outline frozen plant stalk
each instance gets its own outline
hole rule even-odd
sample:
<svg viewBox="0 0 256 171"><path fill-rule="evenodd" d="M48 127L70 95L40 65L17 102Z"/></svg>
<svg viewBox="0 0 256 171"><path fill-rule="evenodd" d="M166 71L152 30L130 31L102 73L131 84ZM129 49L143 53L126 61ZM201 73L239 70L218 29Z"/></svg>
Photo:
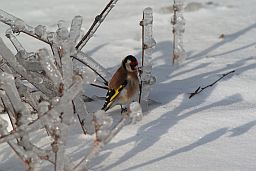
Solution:
<svg viewBox="0 0 256 171"><path fill-rule="evenodd" d="M114 138L127 123L135 123L141 120L143 116L141 107L139 103L138 102L134 102L129 105L129 106L127 111L122 114L122 118L112 129L113 122L112 118L105 113L105 111L100 110L94 114L94 121L96 124L96 139L88 154L85 156L73 170L76 171L88 171L88 170L87 166L91 159L108 143Z"/></svg>
<svg viewBox="0 0 256 171"><path fill-rule="evenodd" d="M123 118L114 127L112 118L103 111L96 112L95 114L87 112L86 104L82 97L84 84L94 84L97 75L103 80L103 84L108 85L107 81L110 76L104 67L92 58L86 55L81 49L89 40L114 6L118 0L110 0L108 4L99 16L97 16L94 23L82 40L79 40L82 24L82 16L77 16L73 18L70 30L62 20L58 24L58 28L56 32L48 32L45 26L39 25L35 28L30 26L20 19L0 9L0 22L4 23L10 26L6 33L6 35L16 49L17 53L15 54L9 49L0 36L0 99L6 112L10 118L13 128L12 132L8 132L7 128L8 124L0 117L0 144L6 142L20 158L26 167L26 171L38 171L42 169L41 161L47 160L54 165L54 171L84 171L88 170L88 163L102 148L105 144L109 143L118 132L129 122L134 123L142 119L142 110L139 103L134 103L130 104L130 108L123 114ZM95 142L92 146L88 154L77 164L72 163L69 156L66 152L66 143L69 136L69 131L75 123L75 113L77 115L85 135L90 134L95 134ZM142 59L145 66L143 70L142 78L144 94L142 99L148 99L149 89L152 82L151 70L152 68L150 54L155 43L152 37L152 8L147 8L144 12L145 18L142 22L144 34L143 35L143 53L148 58ZM45 48L41 48L35 52L27 52L15 33L25 33L35 39L38 39L51 46L52 53ZM30 133L43 134L44 139L47 133L48 137L47 146L40 146L30 137ZM76 62L84 64L87 68L78 66ZM88 72L89 67L94 73L93 75Z"/></svg>
<svg viewBox="0 0 256 171"><path fill-rule="evenodd" d="M173 25L173 55L172 60L173 64L178 63L182 61L186 58L186 53L183 46L183 36L185 29L185 20L183 16L184 6L184 0L174 0L173 8L174 10L174 14L172 19L171 22Z"/></svg>
<svg viewBox="0 0 256 171"><path fill-rule="evenodd" d="M155 79L156 78L151 75L152 69L152 56L153 47L154 47L156 43L153 37L153 32L152 28L153 22L153 12L152 8L147 7L149 8L144 9L143 14L143 20L139 23L142 27L142 67L141 82L140 95L139 100L141 104L144 111L146 111L148 108L150 89L151 85L155 83Z"/></svg>

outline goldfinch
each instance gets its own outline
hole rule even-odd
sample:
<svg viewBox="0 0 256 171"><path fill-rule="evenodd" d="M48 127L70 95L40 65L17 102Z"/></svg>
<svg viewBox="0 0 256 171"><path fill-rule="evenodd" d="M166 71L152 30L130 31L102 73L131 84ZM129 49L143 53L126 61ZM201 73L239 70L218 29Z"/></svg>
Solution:
<svg viewBox="0 0 256 171"><path fill-rule="evenodd" d="M122 105L127 105L132 102L132 101L137 94L139 90L139 86L140 82L138 76L138 63L137 59L133 56L129 55L123 59L122 62L121 66L119 68L112 77L108 85L108 91L106 96L104 106L103 104L102 110L106 111L115 105L119 104Z"/></svg>

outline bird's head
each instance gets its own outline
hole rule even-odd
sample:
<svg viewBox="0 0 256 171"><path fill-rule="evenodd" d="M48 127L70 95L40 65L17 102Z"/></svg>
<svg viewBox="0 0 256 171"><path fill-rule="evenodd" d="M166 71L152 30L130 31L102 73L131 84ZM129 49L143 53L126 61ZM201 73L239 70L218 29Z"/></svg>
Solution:
<svg viewBox="0 0 256 171"><path fill-rule="evenodd" d="M133 56L131 55L129 55L125 57L122 62L122 66L129 72L134 72L138 71L138 63L137 59Z"/></svg>

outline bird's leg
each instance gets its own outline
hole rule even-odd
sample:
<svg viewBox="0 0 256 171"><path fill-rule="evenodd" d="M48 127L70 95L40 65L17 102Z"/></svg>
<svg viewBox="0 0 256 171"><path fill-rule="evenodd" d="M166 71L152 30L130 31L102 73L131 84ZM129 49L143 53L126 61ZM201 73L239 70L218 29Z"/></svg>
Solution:
<svg viewBox="0 0 256 171"><path fill-rule="evenodd" d="M120 105L121 107L121 114L125 112L127 112L127 108L125 106L124 109L122 105Z"/></svg>

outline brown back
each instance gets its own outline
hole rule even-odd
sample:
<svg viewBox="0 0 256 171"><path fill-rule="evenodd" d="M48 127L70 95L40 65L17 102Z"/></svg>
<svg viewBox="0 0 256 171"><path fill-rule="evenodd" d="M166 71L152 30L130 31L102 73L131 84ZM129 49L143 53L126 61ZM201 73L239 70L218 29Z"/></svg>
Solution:
<svg viewBox="0 0 256 171"><path fill-rule="evenodd" d="M123 84L127 78L127 74L128 74L126 70L121 66L120 66L118 70L115 73L109 82L108 86L110 90L111 89L115 89L119 88L119 86Z"/></svg>

